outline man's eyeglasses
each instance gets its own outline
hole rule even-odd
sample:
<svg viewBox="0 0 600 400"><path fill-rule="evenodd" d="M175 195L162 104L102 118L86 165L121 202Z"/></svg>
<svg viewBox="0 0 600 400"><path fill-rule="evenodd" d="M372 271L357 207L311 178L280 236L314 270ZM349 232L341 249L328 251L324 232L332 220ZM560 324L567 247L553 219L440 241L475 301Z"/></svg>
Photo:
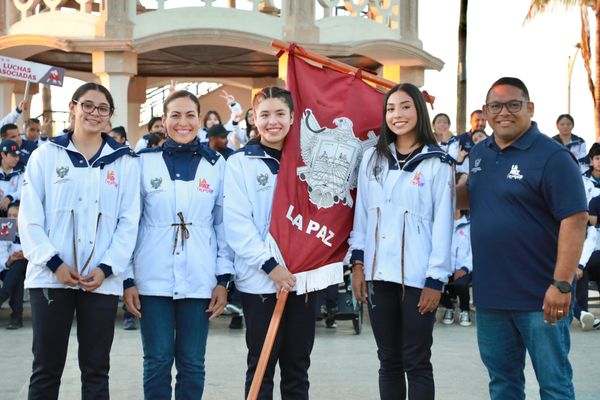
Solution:
<svg viewBox="0 0 600 400"><path fill-rule="evenodd" d="M73 103L82 105L81 106L83 111L88 114L92 114L97 108L99 116L109 116L111 112L112 111L110 106L105 104L100 104L102 105L97 106L92 102L90 101L80 102L76 100L73 100Z"/></svg>
<svg viewBox="0 0 600 400"><path fill-rule="evenodd" d="M529 103L529 101L516 100L512 100L507 102L494 102L486 104L487 111L491 114L499 114L501 111L504 106L510 113L517 113L521 110L524 103Z"/></svg>

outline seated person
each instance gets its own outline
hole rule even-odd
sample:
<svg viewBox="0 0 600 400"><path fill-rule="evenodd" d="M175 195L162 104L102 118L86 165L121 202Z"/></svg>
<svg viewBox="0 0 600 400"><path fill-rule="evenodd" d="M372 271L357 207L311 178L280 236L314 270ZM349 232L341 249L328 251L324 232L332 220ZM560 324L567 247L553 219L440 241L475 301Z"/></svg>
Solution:
<svg viewBox="0 0 600 400"><path fill-rule="evenodd" d="M0 306L8 299L12 312L10 318L10 322L5 329L20 329L23 325L22 320L23 306L24 284L27 262L23 255L17 230L17 235L14 241L0 241L0 277L3 281L3 285L0 289ZM8 218L15 218L15 224L18 216L19 208L19 203L15 202L10 205L8 209Z"/></svg>

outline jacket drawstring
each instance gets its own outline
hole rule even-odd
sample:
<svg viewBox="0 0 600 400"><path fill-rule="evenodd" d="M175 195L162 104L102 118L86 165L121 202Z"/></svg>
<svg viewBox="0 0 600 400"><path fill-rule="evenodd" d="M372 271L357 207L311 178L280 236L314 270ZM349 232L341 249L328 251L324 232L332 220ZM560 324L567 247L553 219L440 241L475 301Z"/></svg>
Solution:
<svg viewBox="0 0 600 400"><path fill-rule="evenodd" d="M406 216L408 212L409 211L405 211L403 215L403 226L402 230L401 251L401 266L402 288L402 301L404 300L405 294L405 261L404 263L405 255L405 243L406 221Z"/></svg>
<svg viewBox="0 0 600 400"><path fill-rule="evenodd" d="M179 234L181 233L181 248L183 252L184 247L184 243L187 238L188 240L190 235L186 225L192 225L192 222L185 222L182 212L178 212L177 215L181 221L178 223L174 223L170 225L176 228L174 241L172 254L176 254L175 253L177 247Z"/></svg>
<svg viewBox="0 0 600 400"><path fill-rule="evenodd" d="M371 281L375 281L374 280L375 267L377 259L378 243L378 232L380 216L380 209L378 206L376 209L377 216L376 220L375 235L375 246L373 259L372 266L371 277ZM369 302L372 303L371 295L373 290L369 290L368 292Z"/></svg>
<svg viewBox="0 0 600 400"><path fill-rule="evenodd" d="M96 241L97 234L102 213L99 213L97 217L96 227L95 231L95 235L92 247L90 254L85 263L81 271L79 271L78 262L76 241L76 228L74 210L71 210L72 221L73 225L73 244L74 264L75 270L82 275L84 274L86 270L90 263L94 253Z"/></svg>

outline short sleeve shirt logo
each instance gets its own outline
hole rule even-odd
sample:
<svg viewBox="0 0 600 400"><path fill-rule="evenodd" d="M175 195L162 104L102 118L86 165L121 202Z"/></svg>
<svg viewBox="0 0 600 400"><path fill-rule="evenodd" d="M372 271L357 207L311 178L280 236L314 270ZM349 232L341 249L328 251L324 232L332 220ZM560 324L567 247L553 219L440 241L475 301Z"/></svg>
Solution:
<svg viewBox="0 0 600 400"><path fill-rule="evenodd" d="M213 193L214 190L213 189L210 184L206 179L202 178L199 180L199 184L198 189L200 192L209 193Z"/></svg>
<svg viewBox="0 0 600 400"><path fill-rule="evenodd" d="M482 170L482 169L480 166L481 162L481 158L477 158L474 162L473 166L470 171L470 173L476 173Z"/></svg>
<svg viewBox="0 0 600 400"><path fill-rule="evenodd" d="M510 171L507 176L507 179L512 180L520 180L524 177L523 176L521 173L517 164L513 164Z"/></svg>

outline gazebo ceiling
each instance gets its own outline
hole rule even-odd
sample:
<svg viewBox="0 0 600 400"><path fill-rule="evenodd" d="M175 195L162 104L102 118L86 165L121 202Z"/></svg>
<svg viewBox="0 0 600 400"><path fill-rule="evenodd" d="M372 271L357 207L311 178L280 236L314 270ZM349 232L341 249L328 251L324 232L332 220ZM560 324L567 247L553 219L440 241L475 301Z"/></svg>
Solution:
<svg viewBox="0 0 600 400"><path fill-rule="evenodd" d="M159 77L213 77L217 78L234 77L273 77L278 75L278 62L275 56L247 49L223 46L205 45L188 45L160 49L138 55L138 76ZM88 53L65 52L60 50L52 50L33 55L28 60L58 66L70 70L88 72L92 72L92 56ZM367 57L359 55L352 55L340 57L331 57L350 65L372 71L380 67L379 63Z"/></svg>

